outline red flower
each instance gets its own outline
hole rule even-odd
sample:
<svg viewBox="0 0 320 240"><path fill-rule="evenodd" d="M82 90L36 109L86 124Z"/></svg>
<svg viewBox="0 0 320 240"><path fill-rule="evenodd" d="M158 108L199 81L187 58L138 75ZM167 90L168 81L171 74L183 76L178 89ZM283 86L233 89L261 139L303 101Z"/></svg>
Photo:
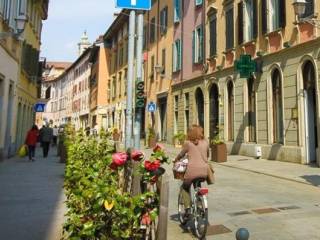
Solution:
<svg viewBox="0 0 320 240"><path fill-rule="evenodd" d="M151 218L149 213L145 213L142 217L141 222L142 225L150 225L151 223Z"/></svg>
<svg viewBox="0 0 320 240"><path fill-rule="evenodd" d="M153 171L157 170L160 166L161 164L159 160L155 160L152 162L148 160L144 162L145 169L148 171Z"/></svg>
<svg viewBox="0 0 320 240"><path fill-rule="evenodd" d="M164 151L164 147L159 144L155 144L157 145L153 148L153 152Z"/></svg>
<svg viewBox="0 0 320 240"><path fill-rule="evenodd" d="M108 166L113 170L117 170L118 166L114 163L112 163Z"/></svg>
<svg viewBox="0 0 320 240"><path fill-rule="evenodd" d="M144 159L144 155L143 152L142 152L138 150L133 150L131 153L131 159L135 161L142 161Z"/></svg>
<svg viewBox="0 0 320 240"><path fill-rule="evenodd" d="M118 167L118 166L122 166L126 163L127 159L127 154L122 152L117 152L119 153L114 153L112 156L112 164L113 164Z"/></svg>

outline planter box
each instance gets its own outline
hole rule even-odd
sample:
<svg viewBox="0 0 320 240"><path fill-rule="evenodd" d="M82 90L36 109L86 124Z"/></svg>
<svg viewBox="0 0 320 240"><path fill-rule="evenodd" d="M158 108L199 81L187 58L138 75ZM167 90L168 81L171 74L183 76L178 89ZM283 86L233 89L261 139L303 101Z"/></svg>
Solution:
<svg viewBox="0 0 320 240"><path fill-rule="evenodd" d="M226 145L224 142L223 144L211 145L211 160L215 162L226 162L227 160L227 150Z"/></svg>

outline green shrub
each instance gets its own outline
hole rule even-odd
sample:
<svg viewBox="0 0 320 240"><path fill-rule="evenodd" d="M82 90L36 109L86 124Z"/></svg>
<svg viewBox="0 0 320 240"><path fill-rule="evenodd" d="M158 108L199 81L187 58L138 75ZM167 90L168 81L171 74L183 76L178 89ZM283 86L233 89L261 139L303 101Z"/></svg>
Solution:
<svg viewBox="0 0 320 240"><path fill-rule="evenodd" d="M123 193L119 187L119 173L110 169L109 166L112 160L113 145L109 136L100 133L100 138L88 137L80 133L69 142L68 153L68 158L65 175L65 189L67 200L66 202L68 210L66 223L64 225L64 235L63 239L73 240L80 239L90 240L101 239L110 239L114 240L121 239L141 239L140 224L141 217L146 208L151 208L155 206L146 206L146 199L154 194L149 192L132 198L128 193Z"/></svg>

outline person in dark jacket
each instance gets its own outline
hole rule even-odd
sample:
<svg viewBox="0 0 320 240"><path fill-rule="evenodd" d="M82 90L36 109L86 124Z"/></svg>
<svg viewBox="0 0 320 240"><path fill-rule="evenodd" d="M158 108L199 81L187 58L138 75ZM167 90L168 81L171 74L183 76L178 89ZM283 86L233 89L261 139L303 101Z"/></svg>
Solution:
<svg viewBox="0 0 320 240"><path fill-rule="evenodd" d="M50 144L53 138L53 129L48 126L50 125L45 125L41 128L40 133L40 137L41 145L43 149L43 157L46 158L48 156Z"/></svg>
<svg viewBox="0 0 320 240"><path fill-rule="evenodd" d="M38 128L36 125L32 125L34 126L28 131L25 141L25 143L28 147L28 151L29 161L34 161L36 145L38 140L39 133Z"/></svg>

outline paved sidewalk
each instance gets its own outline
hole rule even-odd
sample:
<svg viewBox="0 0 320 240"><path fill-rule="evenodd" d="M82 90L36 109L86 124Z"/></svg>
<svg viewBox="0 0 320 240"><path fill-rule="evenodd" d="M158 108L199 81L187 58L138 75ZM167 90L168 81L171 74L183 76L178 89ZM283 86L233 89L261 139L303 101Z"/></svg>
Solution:
<svg viewBox="0 0 320 240"><path fill-rule="evenodd" d="M56 148L51 148L49 154L49 158L43 158L39 147L38 149L35 162L30 162L25 158L20 158L16 157L0 162L0 239L7 240L57 240L61 238L62 228L65 210L63 188L64 164L59 163L56 154Z"/></svg>
<svg viewBox="0 0 320 240"><path fill-rule="evenodd" d="M220 166L235 168L243 170L262 174L283 179L320 187L320 168L316 166L311 166L293 163L270 160L261 159L257 159L250 157L238 155L229 155L226 163L214 163L214 165L222 165ZM180 149L168 144L162 144L165 148L171 158L173 158L179 153Z"/></svg>

